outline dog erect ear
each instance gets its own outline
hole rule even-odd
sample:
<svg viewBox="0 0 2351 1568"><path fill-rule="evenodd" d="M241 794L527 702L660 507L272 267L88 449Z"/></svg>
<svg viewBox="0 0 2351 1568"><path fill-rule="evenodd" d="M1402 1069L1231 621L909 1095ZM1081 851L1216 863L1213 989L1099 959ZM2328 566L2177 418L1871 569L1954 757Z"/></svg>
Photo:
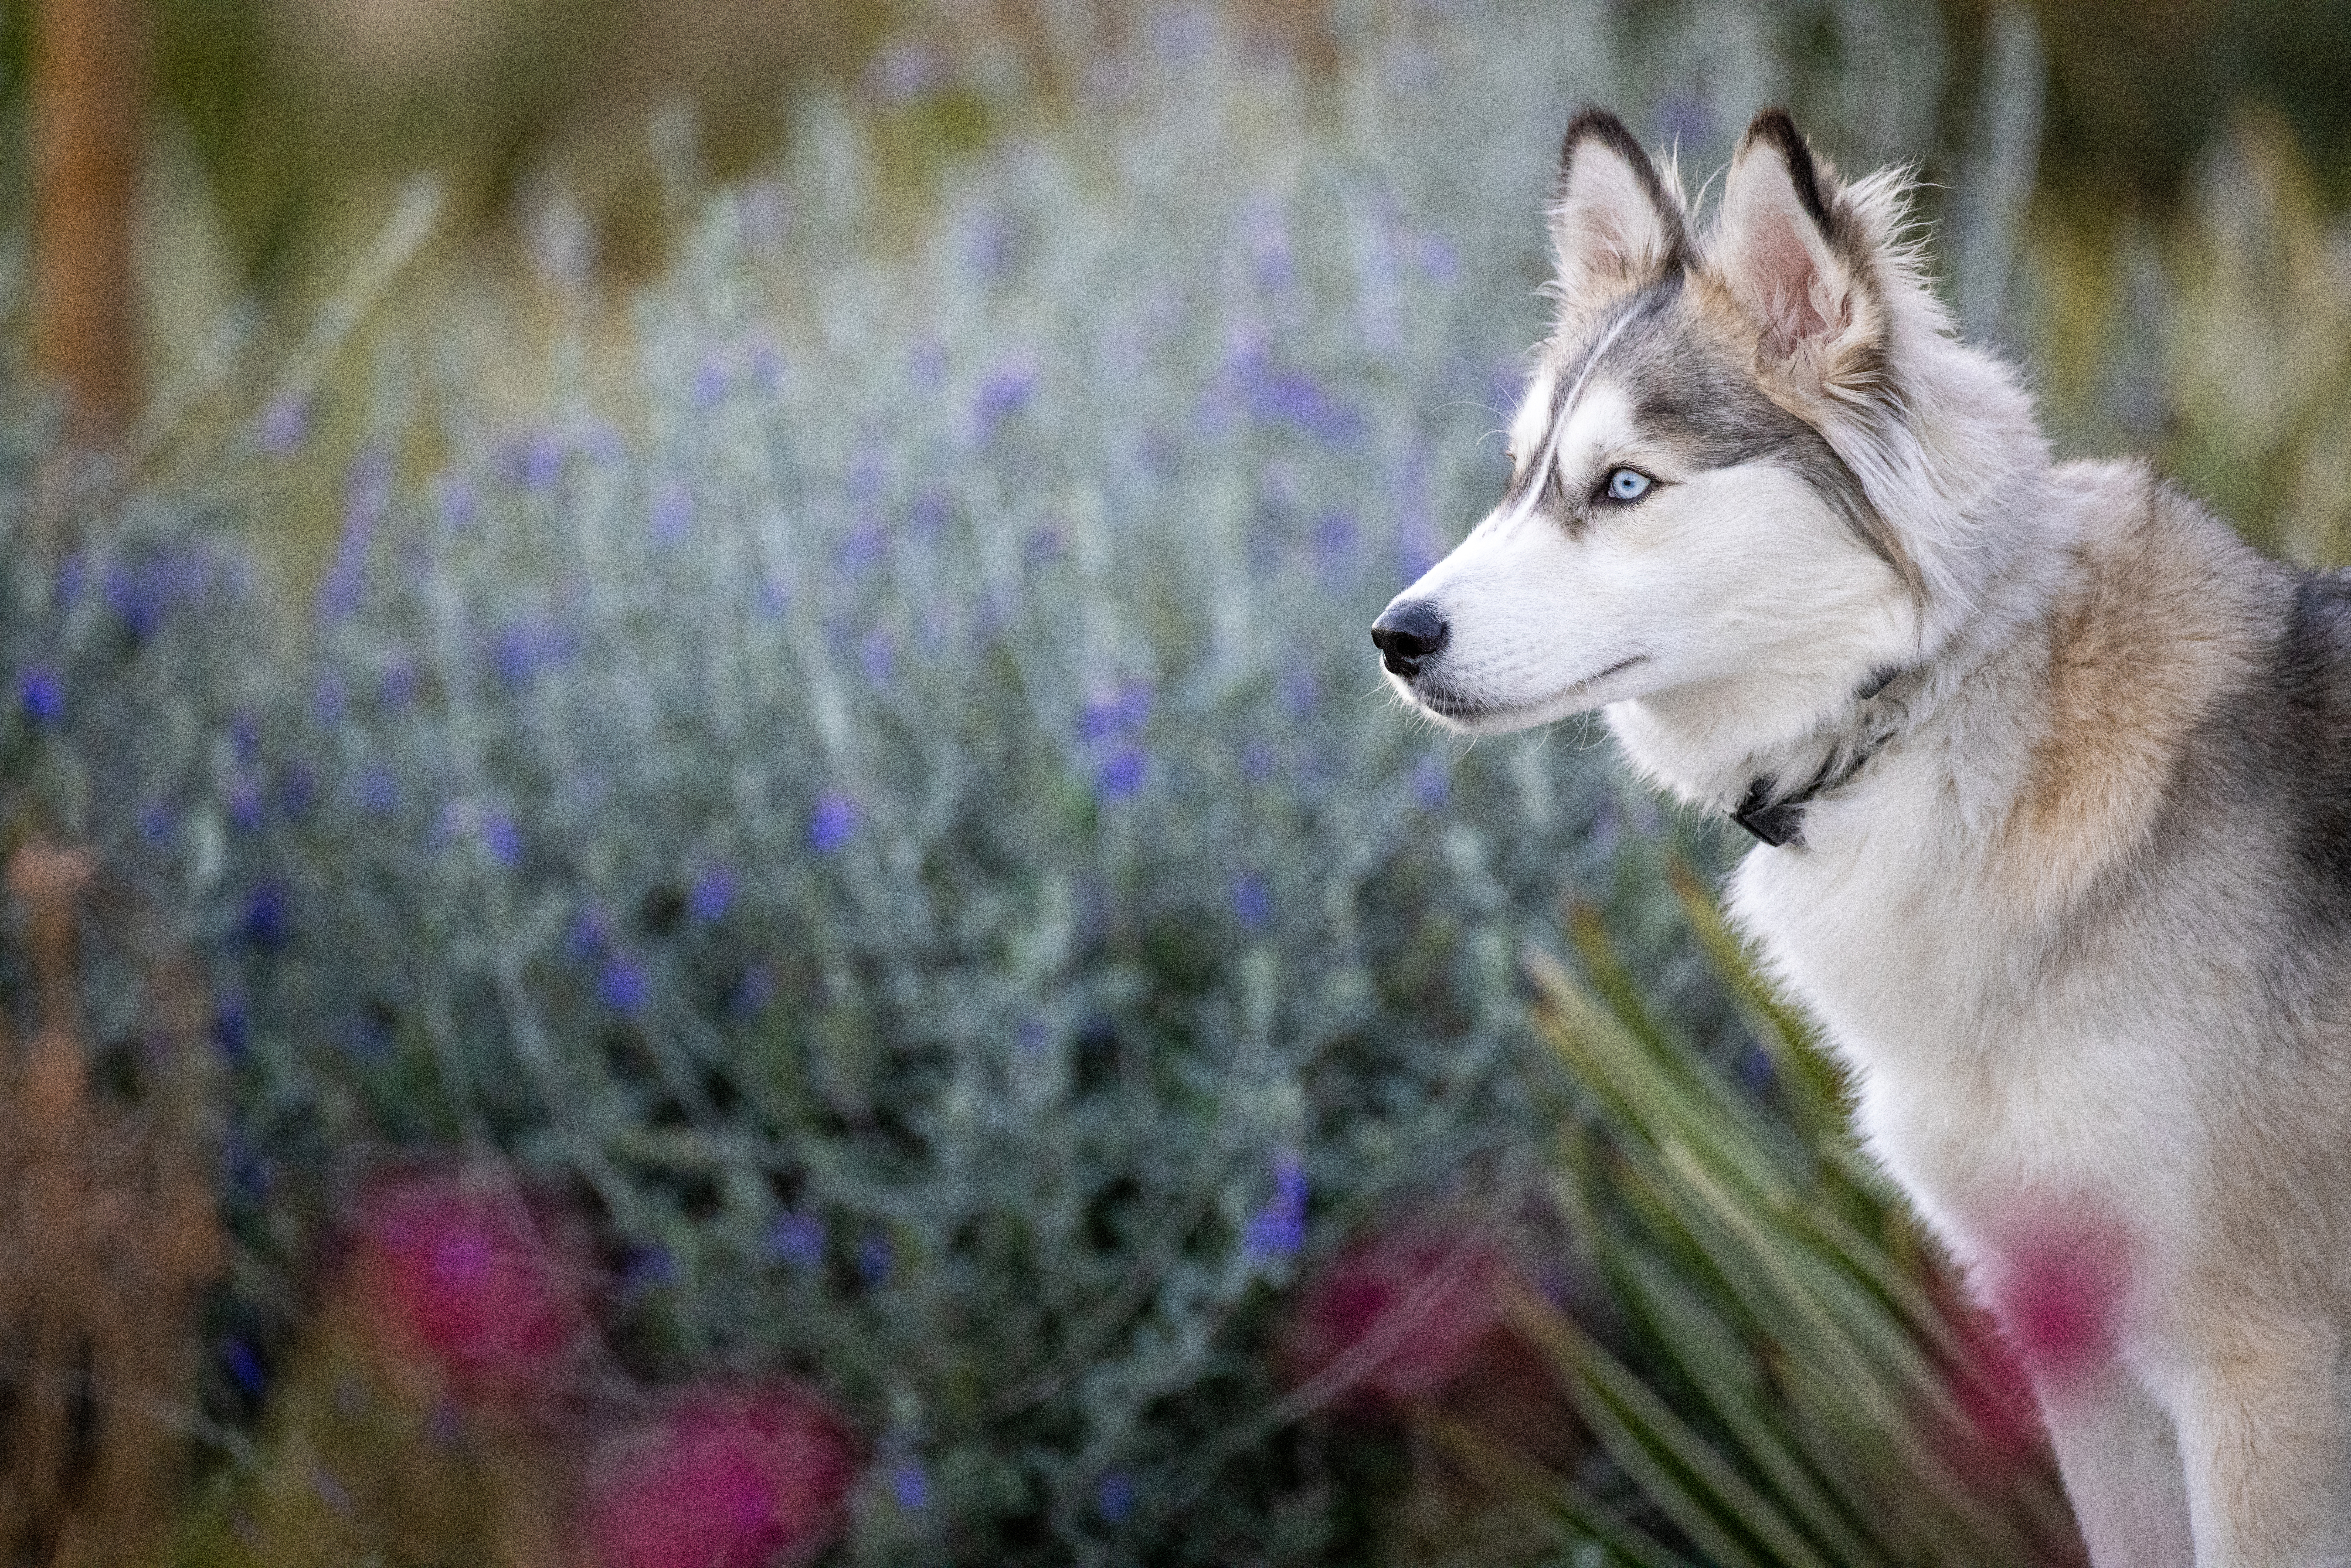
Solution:
<svg viewBox="0 0 2351 1568"><path fill-rule="evenodd" d="M1773 108L1756 116L1733 156L1709 260L1761 329L1761 352L1768 366L1787 371L1802 389L1821 393L1851 387L1880 370L1887 320L1873 256L1876 245L1831 166L1816 160L1785 111Z"/></svg>
<svg viewBox="0 0 2351 1568"><path fill-rule="evenodd" d="M1549 212L1559 298L1571 309L1590 298L1643 283L1687 260L1687 245L1680 202L1624 122L1608 110L1593 108L1578 111L1565 131Z"/></svg>

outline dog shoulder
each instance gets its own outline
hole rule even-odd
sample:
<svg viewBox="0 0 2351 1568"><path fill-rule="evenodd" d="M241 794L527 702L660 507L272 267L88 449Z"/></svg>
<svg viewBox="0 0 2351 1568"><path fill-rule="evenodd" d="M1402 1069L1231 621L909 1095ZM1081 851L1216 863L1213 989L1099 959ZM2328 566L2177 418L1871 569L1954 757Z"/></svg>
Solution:
<svg viewBox="0 0 2351 1568"><path fill-rule="evenodd" d="M2291 597L2285 570L2260 557L2204 507L2139 462L2068 463L2052 472L2050 505L2067 513L2073 543L2067 580L2046 623L2041 724L2008 833L2008 871L2025 881L2034 904L2063 906L2147 842L2189 747L2233 697L2255 685L2277 642Z"/></svg>

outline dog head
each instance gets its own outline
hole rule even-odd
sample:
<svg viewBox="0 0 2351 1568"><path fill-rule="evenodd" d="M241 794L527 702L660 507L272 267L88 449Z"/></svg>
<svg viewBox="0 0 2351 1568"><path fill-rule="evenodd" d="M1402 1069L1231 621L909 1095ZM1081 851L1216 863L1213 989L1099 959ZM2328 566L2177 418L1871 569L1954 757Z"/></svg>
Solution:
<svg viewBox="0 0 2351 1568"><path fill-rule="evenodd" d="M1695 240L1673 172L1659 170L1616 117L1596 110L1578 114L1566 133L1550 214L1557 313L1510 431L1511 476L1502 499L1454 551L1390 603L1373 632L1391 682L1411 701L1452 728L1489 734L1660 695L1727 716L1747 740L1816 725L1876 671L1919 656L1953 560L1928 516L1954 488L1917 438L1909 365L1930 342L1964 355L1902 240L1904 185L1894 172L1847 186L1776 110L1757 117L1735 153L1712 232Z"/></svg>

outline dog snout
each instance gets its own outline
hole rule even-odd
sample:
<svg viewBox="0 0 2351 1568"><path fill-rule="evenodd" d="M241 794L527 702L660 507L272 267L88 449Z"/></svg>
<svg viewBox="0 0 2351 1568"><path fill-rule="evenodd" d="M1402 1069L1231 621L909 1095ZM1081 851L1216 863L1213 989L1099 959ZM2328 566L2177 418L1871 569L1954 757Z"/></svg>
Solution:
<svg viewBox="0 0 2351 1568"><path fill-rule="evenodd" d="M1409 679L1419 674L1423 662L1440 652L1449 638L1449 624L1432 601L1412 601L1391 605L1375 622L1370 634L1381 653L1383 664L1388 672Z"/></svg>

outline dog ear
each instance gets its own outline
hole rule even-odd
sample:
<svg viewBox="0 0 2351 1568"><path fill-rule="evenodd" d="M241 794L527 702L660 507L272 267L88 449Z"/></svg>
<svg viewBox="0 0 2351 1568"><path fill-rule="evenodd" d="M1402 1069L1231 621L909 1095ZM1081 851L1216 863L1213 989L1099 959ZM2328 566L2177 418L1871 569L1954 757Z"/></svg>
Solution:
<svg viewBox="0 0 2351 1568"><path fill-rule="evenodd" d="M1761 329L1765 367L1787 372L1802 390L1822 393L1850 388L1881 371L1887 321L1875 255L1879 246L1830 164L1815 159L1786 112L1773 108L1756 116L1733 155L1709 260Z"/></svg>
<svg viewBox="0 0 2351 1568"><path fill-rule="evenodd" d="M1686 262L1688 247L1680 201L1622 120L1605 110L1587 107L1573 118L1564 135L1549 213L1559 298L1571 309L1597 296L1636 286Z"/></svg>

